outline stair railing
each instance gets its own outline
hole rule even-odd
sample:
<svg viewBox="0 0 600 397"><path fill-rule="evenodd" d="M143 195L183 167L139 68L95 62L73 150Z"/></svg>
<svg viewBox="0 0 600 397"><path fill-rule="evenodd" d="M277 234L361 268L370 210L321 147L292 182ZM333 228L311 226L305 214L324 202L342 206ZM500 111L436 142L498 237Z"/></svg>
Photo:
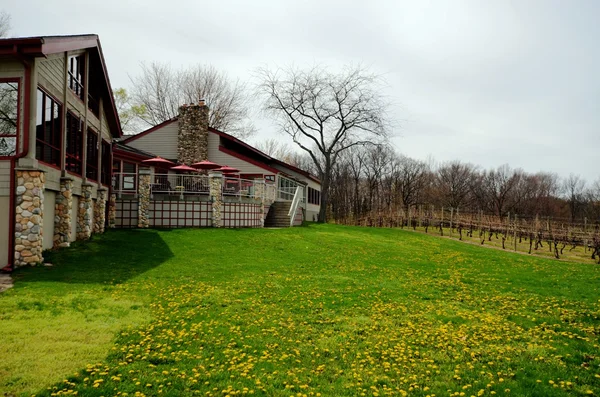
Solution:
<svg viewBox="0 0 600 397"><path fill-rule="evenodd" d="M293 226L295 218L296 213L299 205L303 198L303 188L297 185L296 189L290 208L288 215L290 218L290 227Z"/></svg>

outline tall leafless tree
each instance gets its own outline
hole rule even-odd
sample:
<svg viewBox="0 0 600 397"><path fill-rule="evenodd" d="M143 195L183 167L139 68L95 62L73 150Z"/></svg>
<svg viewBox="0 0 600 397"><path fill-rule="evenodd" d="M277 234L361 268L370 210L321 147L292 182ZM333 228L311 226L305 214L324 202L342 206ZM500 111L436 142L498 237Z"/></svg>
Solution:
<svg viewBox="0 0 600 397"><path fill-rule="evenodd" d="M586 181L580 177L580 175L571 174L563 181L563 190L565 198L569 205L570 215L572 223L579 216L583 209L585 200Z"/></svg>
<svg viewBox="0 0 600 397"><path fill-rule="evenodd" d="M428 181L428 167L426 163L402 155L399 160L395 178L396 190L401 199L403 207L407 210L412 205L419 203L425 190L426 185Z"/></svg>
<svg viewBox="0 0 600 397"><path fill-rule="evenodd" d="M471 164L466 164L459 161L453 161L441 165L437 170L434 183L439 200L441 205L453 208L460 208L466 205L468 201L471 189L472 181L476 168Z"/></svg>
<svg viewBox="0 0 600 397"><path fill-rule="evenodd" d="M270 138L263 141L258 142L255 146L257 149L270 156L275 158L289 163L290 162L294 152L283 142L274 138Z"/></svg>
<svg viewBox="0 0 600 397"><path fill-rule="evenodd" d="M258 91L265 98L264 109L276 119L284 132L292 137L295 143L312 158L321 180L321 207L318 219L321 223L326 221L329 192L334 168L342 153L354 146L368 145L385 139L388 134L385 105L380 88L381 79L361 66L346 68L338 73L334 73L323 67L304 69L293 68L272 70L265 68L258 70L257 75L259 80Z"/></svg>
<svg viewBox="0 0 600 397"><path fill-rule="evenodd" d="M147 126L153 126L177 116L179 107L186 103L197 103L201 98L205 100L209 108L209 126L223 131L242 139L246 139L254 133L255 129L250 119L251 108L250 101L245 85L238 80L232 80L224 73L209 65L198 65L185 69L175 70L168 64L155 62L141 65L141 74L130 78L132 86L130 93L132 105L145 108L145 112L136 116Z"/></svg>

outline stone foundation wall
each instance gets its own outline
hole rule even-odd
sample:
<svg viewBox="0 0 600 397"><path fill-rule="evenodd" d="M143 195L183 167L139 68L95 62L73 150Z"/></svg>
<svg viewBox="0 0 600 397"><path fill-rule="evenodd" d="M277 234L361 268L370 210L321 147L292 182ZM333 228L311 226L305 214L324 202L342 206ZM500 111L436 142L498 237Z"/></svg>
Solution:
<svg viewBox="0 0 600 397"><path fill-rule="evenodd" d="M179 108L179 113L178 122L179 126L178 139L178 162L189 165L204 160L208 159L208 107L202 102L198 104L184 105Z"/></svg>
<svg viewBox="0 0 600 397"><path fill-rule="evenodd" d="M53 245L55 248L62 247L66 247L70 246L72 225L72 196L73 180L70 178L61 178L60 183L60 192L56 194L54 228Z"/></svg>
<svg viewBox="0 0 600 397"><path fill-rule="evenodd" d="M264 227L265 213L265 196L266 192L264 178L258 178L254 180L255 184L254 185L254 190L255 188L254 194L255 198L260 199L261 221L261 227Z"/></svg>
<svg viewBox="0 0 600 397"><path fill-rule="evenodd" d="M149 216L150 202L150 192L151 176L148 170L147 174L140 171L139 177L138 194L139 205L138 208L138 228L148 228L150 224Z"/></svg>
<svg viewBox="0 0 600 397"><path fill-rule="evenodd" d="M93 209L92 194L92 184L83 183L81 189L81 194L78 205L79 207L77 213L77 233L76 240L86 240L90 238L91 234L93 221L90 215L90 210Z"/></svg>
<svg viewBox="0 0 600 397"><path fill-rule="evenodd" d="M43 261L42 251L43 247L43 226L44 183L45 181L44 172L37 170L16 170L16 210L14 266L17 267L39 263Z"/></svg>
<svg viewBox="0 0 600 397"><path fill-rule="evenodd" d="M105 229L106 215L106 205L107 189L99 188L97 191L97 198L94 207L94 218L93 233L104 233Z"/></svg>
<svg viewBox="0 0 600 397"><path fill-rule="evenodd" d="M209 185L210 195L212 203L212 226L218 228L222 227L222 214L221 214L223 202L222 190L223 180L223 175L219 172L211 172L209 175Z"/></svg>
<svg viewBox="0 0 600 397"><path fill-rule="evenodd" d="M116 214L117 209L116 206L116 194L112 193L111 193L109 202L108 217L108 227L111 228L115 228Z"/></svg>

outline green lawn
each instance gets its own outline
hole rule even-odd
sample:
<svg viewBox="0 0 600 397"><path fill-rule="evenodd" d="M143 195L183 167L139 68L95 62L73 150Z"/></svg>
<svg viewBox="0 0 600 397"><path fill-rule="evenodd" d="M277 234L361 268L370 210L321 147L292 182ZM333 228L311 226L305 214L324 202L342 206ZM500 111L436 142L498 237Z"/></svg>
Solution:
<svg viewBox="0 0 600 397"><path fill-rule="evenodd" d="M237 395L300 396L415 395L419 396L480 395L546 396L600 394L600 267L591 263L571 263L500 251L408 231L323 225L289 229L218 230L212 229L111 231L91 241L47 256L54 266L18 270L14 288L0 295L0 394L105 396L120 395Z"/></svg>

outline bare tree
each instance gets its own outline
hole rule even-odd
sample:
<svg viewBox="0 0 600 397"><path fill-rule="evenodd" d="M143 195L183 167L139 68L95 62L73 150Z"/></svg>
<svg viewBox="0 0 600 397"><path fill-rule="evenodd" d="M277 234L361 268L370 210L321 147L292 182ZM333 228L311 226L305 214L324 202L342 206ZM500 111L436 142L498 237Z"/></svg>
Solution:
<svg viewBox="0 0 600 397"><path fill-rule="evenodd" d="M444 164L438 168L434 183L442 205L454 208L459 208L466 205L471 191L472 179L475 172L475 167L471 164L466 164L459 161L453 161Z"/></svg>
<svg viewBox="0 0 600 397"><path fill-rule="evenodd" d="M569 205L571 220L573 223L576 218L581 212L584 206L585 200L586 181L578 175L571 174L563 181L563 191L566 199Z"/></svg>
<svg viewBox="0 0 600 397"><path fill-rule="evenodd" d="M270 156L275 158L289 163L291 159L294 152L287 146L282 141L272 138L256 143L255 147L259 150Z"/></svg>
<svg viewBox="0 0 600 397"><path fill-rule="evenodd" d="M428 167L426 163L405 156L401 156L398 164L397 173L395 177L396 181L396 190L402 201L403 206L407 211L410 206L418 203L422 196L427 183L428 175Z"/></svg>
<svg viewBox="0 0 600 397"><path fill-rule="evenodd" d="M489 209L493 210L496 215L503 216L507 210L507 206L510 204L510 200L513 198L512 194L516 187L522 174L519 170L512 170L509 166L505 164L489 171L483 174L483 185L485 197L488 202Z"/></svg>
<svg viewBox="0 0 600 397"><path fill-rule="evenodd" d="M5 37L7 36L11 28L11 16L8 12L4 11L0 11L0 38Z"/></svg>
<svg viewBox="0 0 600 397"><path fill-rule="evenodd" d="M321 66L305 70L294 68L271 70L264 68L258 71L259 84L258 89L265 99L264 107L279 123L283 131L292 137L295 143L312 158L321 181L321 207L318 219L321 223L326 221L329 192L334 167L342 153L352 147L371 144L387 137L386 119L385 114L386 105L378 88L380 78L361 67L348 67L338 73L333 73Z"/></svg>
<svg viewBox="0 0 600 397"><path fill-rule="evenodd" d="M196 103L203 98L209 108L209 126L223 131L242 139L246 139L256 131L250 120L250 100L245 85L237 81L231 81L224 72L219 72L211 65L198 65L187 69L173 70L169 64L154 62L148 65L141 63L142 73L135 77L130 77L132 85L131 94L132 105L145 108L145 112L136 116L145 126L153 126L177 116L179 107L186 103Z"/></svg>

